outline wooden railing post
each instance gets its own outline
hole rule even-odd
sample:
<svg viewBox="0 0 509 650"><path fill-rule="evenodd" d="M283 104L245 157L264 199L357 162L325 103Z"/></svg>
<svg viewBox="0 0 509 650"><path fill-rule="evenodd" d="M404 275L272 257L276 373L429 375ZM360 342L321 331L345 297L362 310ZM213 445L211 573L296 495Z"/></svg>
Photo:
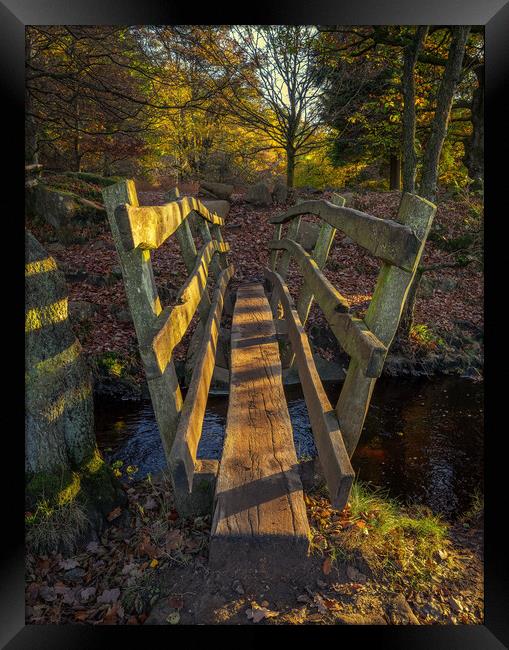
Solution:
<svg viewBox="0 0 509 650"><path fill-rule="evenodd" d="M150 251L137 248L125 250L115 217L115 211L118 206L126 204L139 206L134 182L129 179L103 189L103 197L124 280L127 297L135 329L139 342L148 341L158 316L162 310L154 279L151 261ZM182 397L173 362L171 360L160 377L148 378L148 385L161 438L166 457L168 460L173 442L182 405Z"/></svg>
<svg viewBox="0 0 509 650"><path fill-rule="evenodd" d="M291 256L291 252L284 250L278 262L276 257L274 257L274 266L273 270L277 272L283 280L286 280ZM294 218L288 227L287 238L297 241L301 220L301 216ZM283 313L279 298L278 292L273 292L270 302L270 307L275 318L279 318L279 315ZM281 237L281 227L276 233L279 240ZM290 346L286 345L283 349L283 352Z"/></svg>
<svg viewBox="0 0 509 650"><path fill-rule="evenodd" d="M324 269L336 232L336 228L327 223L322 223L316 243L313 250L312 256L320 269ZM305 326L313 300L313 293L305 280L297 301L297 309L302 325ZM338 194L334 193L331 199L332 204L340 206L344 206L346 200Z"/></svg>
<svg viewBox="0 0 509 650"><path fill-rule="evenodd" d="M378 278L374 293L364 321L372 333L388 348L392 341L396 332L409 288L420 260L436 209L434 204L416 195L404 193L402 197L398 213L398 221L412 229L420 243L419 249L411 271L405 270L394 265L384 262ZM346 378L336 406L336 412L347 450L351 457L359 440L376 379L366 377L358 361L352 358L350 362Z"/></svg>
<svg viewBox="0 0 509 650"><path fill-rule="evenodd" d="M324 269L336 232L336 228L326 222L321 224L320 230L313 251L312 256L320 269ZM314 299L312 291L305 279L304 281L297 301L297 310L302 325L304 328ZM282 360L283 368L292 367L295 361L295 354L292 348L287 348ZM331 201L334 205L344 206L346 200L335 192L332 196Z"/></svg>
<svg viewBox="0 0 509 650"><path fill-rule="evenodd" d="M208 223L202 219L196 213L192 215L192 223L194 224L195 228L200 235L204 243L209 243L213 238ZM223 269L219 259L219 255L215 256L211 263L211 269L214 276L217 279ZM222 242L222 235L221 240Z"/></svg>

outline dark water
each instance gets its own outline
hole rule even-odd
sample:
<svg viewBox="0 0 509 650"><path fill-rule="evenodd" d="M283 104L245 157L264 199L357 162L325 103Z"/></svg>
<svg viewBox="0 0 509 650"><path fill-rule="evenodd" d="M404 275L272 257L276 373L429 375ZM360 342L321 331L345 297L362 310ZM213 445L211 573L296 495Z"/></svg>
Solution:
<svg viewBox="0 0 509 650"><path fill-rule="evenodd" d="M351 463L359 478L388 490L389 494L405 501L427 504L433 511L454 519L469 507L474 491L482 492L483 472L483 385L467 379L454 378L426 379L384 379L377 382L362 435ZM140 478L165 468L165 459L150 401L139 404L96 404L96 429L99 446L110 461L123 460L125 465L135 465L139 468L136 477ZM202 458L220 458L226 421L227 397L210 395L198 455ZM299 387L287 387L286 391L297 453L300 458L316 455L306 407ZM336 401L341 386L334 384L326 386L332 404Z"/></svg>

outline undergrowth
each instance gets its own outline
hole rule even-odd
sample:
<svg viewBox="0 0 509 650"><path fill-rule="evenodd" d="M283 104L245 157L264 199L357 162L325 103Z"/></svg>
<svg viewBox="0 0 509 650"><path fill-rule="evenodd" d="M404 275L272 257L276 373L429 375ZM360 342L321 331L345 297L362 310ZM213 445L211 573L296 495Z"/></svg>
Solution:
<svg viewBox="0 0 509 650"><path fill-rule="evenodd" d="M312 551L328 555L337 566L340 561L356 565L360 560L367 565L375 578L390 588L424 590L452 567L452 559L448 534L448 525L426 508L418 506L405 507L383 491L358 481L353 484L349 502L341 513L333 509L324 494L310 495L307 500L309 518L312 526Z"/></svg>
<svg viewBox="0 0 509 650"><path fill-rule="evenodd" d="M42 497L37 503L35 509L25 514L26 545L32 552L43 554L55 551L59 546L68 549L73 548L78 538L88 527L89 521L83 504L76 499L71 499L58 504L51 503L48 499Z"/></svg>

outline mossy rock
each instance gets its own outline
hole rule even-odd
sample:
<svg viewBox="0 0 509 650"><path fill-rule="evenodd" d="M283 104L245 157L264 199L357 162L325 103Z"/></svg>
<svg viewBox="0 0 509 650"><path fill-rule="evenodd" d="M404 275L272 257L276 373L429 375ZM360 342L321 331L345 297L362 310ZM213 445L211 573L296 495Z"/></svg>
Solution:
<svg viewBox="0 0 509 650"><path fill-rule="evenodd" d="M88 172L79 172L67 171L65 175L98 185L101 187L107 187L115 184L123 180L123 177L113 176L107 177L100 175Z"/></svg>

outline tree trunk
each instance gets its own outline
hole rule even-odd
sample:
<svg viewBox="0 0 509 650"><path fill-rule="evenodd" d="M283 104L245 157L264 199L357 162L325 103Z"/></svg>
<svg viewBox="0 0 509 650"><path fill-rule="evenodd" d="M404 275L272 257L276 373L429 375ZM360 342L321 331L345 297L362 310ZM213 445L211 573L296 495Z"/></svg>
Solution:
<svg viewBox="0 0 509 650"><path fill-rule="evenodd" d="M81 165L82 155L80 151L80 143L79 136L74 137L74 171L79 172L81 172Z"/></svg>
<svg viewBox="0 0 509 650"><path fill-rule="evenodd" d="M37 131L35 118L32 113L33 109L32 97L28 87L28 82L25 85L25 112L26 116L25 131L25 162L28 164L39 164L37 136ZM29 27L26 31L25 52L25 61L28 62L33 56L33 51L31 37ZM26 66L25 73L28 77L28 69Z"/></svg>
<svg viewBox="0 0 509 650"><path fill-rule="evenodd" d="M401 186L401 160L399 156L395 154L390 154L390 172L389 177L390 190L400 190Z"/></svg>
<svg viewBox="0 0 509 650"><path fill-rule="evenodd" d="M470 31L470 26L454 26L452 30L452 39L443 78L439 89L435 114L431 127L431 133L426 148L423 164L422 177L419 192L420 196L434 202L436 195L439 162L443 144L447 133L447 129L454 92L460 77L467 39Z"/></svg>
<svg viewBox="0 0 509 650"><path fill-rule="evenodd" d="M107 152L106 149L103 153L103 176L107 177L110 176L111 172L110 160Z"/></svg>
<svg viewBox="0 0 509 650"><path fill-rule="evenodd" d="M420 196L431 201L435 201L438 175L438 167L443 143L445 139L454 92L460 77L466 42L470 31L470 26L458 26L452 28L452 39L443 78L439 89L435 114L431 128L431 133L426 148L423 165L422 177L419 192ZM398 338L408 337L413 323L413 314L422 272L418 269L409 290L398 330Z"/></svg>
<svg viewBox="0 0 509 650"><path fill-rule="evenodd" d="M471 188L475 190L483 189L484 180L484 97L485 75L484 63L475 69L478 82L477 88L474 90L473 95L471 108L472 130L472 134L465 143L465 155L463 161L468 170L469 177L472 181Z"/></svg>
<svg viewBox="0 0 509 650"><path fill-rule="evenodd" d="M418 56L428 32L429 26L421 26L417 28L414 39L404 50L404 63L402 79L402 92L404 100L402 134L403 164L403 191L410 193L415 193L415 180L417 161L417 157L415 147L415 130L416 126L415 105L415 80L414 76L415 68Z"/></svg>
<svg viewBox="0 0 509 650"><path fill-rule="evenodd" d="M293 188L294 184L295 159L295 150L292 148L287 148L287 186L289 189Z"/></svg>
<svg viewBox="0 0 509 650"><path fill-rule="evenodd" d="M26 478L27 542L40 552L59 549L70 551L93 530L99 532L105 523L107 515L117 506L126 504L126 498L119 483L103 460L96 445L94 425L91 376L82 356L80 343L74 335L68 319L67 289L63 275L57 268L54 261L32 235L26 232L25 301L25 466Z"/></svg>

